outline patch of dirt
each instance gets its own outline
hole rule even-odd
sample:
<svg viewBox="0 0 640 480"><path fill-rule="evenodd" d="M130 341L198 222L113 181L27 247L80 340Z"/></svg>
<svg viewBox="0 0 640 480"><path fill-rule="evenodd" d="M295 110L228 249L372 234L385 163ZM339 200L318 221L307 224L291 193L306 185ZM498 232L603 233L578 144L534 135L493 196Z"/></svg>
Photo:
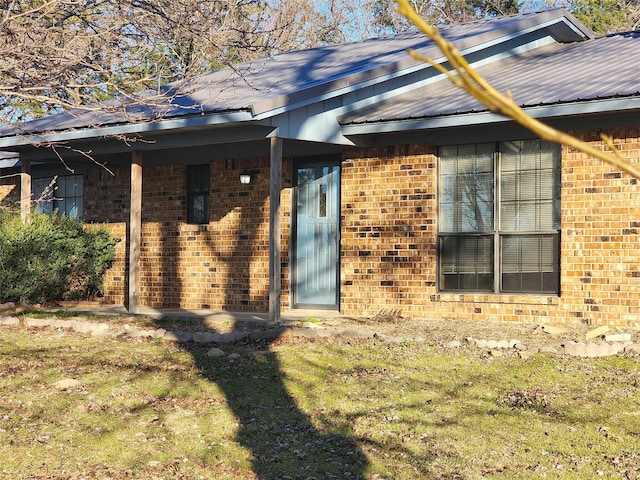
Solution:
<svg viewBox="0 0 640 480"><path fill-rule="evenodd" d="M358 328L370 330L390 336L411 338L420 337L435 345L445 345L455 340L463 342L470 337L476 340L518 340L529 350L547 347L557 348L571 341L584 343L604 341L602 335L593 339L587 340L586 334L598 327L583 325L557 325L529 322L513 322L425 319L406 318L392 312L380 314L371 318L342 317L326 322L344 328ZM617 329L612 327L607 334L622 333L629 333L632 337L632 342L640 343L640 331L631 328Z"/></svg>

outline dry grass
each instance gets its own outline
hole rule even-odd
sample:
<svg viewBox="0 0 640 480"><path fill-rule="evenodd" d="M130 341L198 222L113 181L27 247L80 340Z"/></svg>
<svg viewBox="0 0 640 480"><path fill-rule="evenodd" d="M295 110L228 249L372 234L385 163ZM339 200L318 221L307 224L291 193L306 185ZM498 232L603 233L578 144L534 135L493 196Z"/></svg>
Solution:
<svg viewBox="0 0 640 480"><path fill-rule="evenodd" d="M179 346L163 342L84 337L60 332L2 327L0 345L0 478L23 479L138 478L146 479L197 478L241 479L332 478L404 479L433 478L640 478L640 457L636 452L640 433L640 370L635 358L581 359L536 355L527 361L509 355L492 359L464 349L452 352L424 343L385 344L374 340L297 342L281 340L268 344L225 346L226 357L207 357L208 346ZM81 383L67 390L59 390L55 383L69 377Z"/></svg>

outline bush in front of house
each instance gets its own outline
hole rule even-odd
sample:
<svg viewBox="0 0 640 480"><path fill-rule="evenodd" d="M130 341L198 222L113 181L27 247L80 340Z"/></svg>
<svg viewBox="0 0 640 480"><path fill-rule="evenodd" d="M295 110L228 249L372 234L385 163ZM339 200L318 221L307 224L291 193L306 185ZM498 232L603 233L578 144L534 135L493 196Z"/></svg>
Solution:
<svg viewBox="0 0 640 480"><path fill-rule="evenodd" d="M114 259L116 240L106 229L89 226L84 226L81 221L65 216L32 213L29 223L23 223L18 214L0 213L0 303L26 301L30 303L47 303L59 300L92 299L101 293L103 275Z"/></svg>

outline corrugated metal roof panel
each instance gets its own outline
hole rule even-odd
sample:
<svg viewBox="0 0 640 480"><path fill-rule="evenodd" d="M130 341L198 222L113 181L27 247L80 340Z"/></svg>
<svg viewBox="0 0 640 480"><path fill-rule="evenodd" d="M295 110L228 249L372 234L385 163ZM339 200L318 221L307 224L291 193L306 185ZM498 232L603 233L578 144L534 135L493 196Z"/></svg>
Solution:
<svg viewBox="0 0 640 480"><path fill-rule="evenodd" d="M510 91L515 101L522 107L556 104L598 99L640 95L640 32L612 35L570 45L557 44L481 67L476 70L495 88L502 93ZM340 119L343 124L378 122L423 118L486 111L486 107L447 80L441 81L346 115Z"/></svg>
<svg viewBox="0 0 640 480"><path fill-rule="evenodd" d="M418 31L352 43L342 44L283 54L238 65L195 78L181 84L167 85L160 93L160 101L156 104L128 107L126 113L123 105L113 102L111 111L81 111L58 114L21 125L20 134L79 129L98 126L116 125L209 113L243 111L258 113L312 99L324 93L351 86L417 64L405 52L410 47L430 56L440 57L431 41ZM559 41L576 40L591 36L590 32L583 28L564 8L540 12L523 14L447 26L441 29L442 33L462 50L485 44L510 35L517 35L526 30L552 24L565 26L556 32ZM0 136L15 136L15 130L0 131ZM566 27L566 18L573 27ZM159 92L148 92L151 97Z"/></svg>

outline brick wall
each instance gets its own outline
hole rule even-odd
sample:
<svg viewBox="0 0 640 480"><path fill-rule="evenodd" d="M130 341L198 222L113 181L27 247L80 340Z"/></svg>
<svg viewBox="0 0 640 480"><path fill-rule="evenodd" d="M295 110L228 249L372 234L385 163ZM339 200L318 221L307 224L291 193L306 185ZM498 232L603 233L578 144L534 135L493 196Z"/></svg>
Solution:
<svg viewBox="0 0 640 480"><path fill-rule="evenodd" d="M106 304L112 304L125 305L127 300L128 282L126 256L128 246L126 242L127 228L127 224L122 222L106 223L102 225L107 227L115 237L119 240L115 247L116 255L114 262L103 278L103 285L104 289L102 301Z"/></svg>
<svg viewBox="0 0 640 480"><path fill-rule="evenodd" d="M399 146L349 152L343 163L342 182L341 304L343 313L351 315L364 314L371 315L387 309L399 310L408 315L423 315L429 300L429 294L435 292L436 266L435 252L436 220L436 163L435 150L427 146Z"/></svg>
<svg viewBox="0 0 640 480"><path fill-rule="evenodd" d="M385 310L400 310L403 315L427 318L431 317L513 321L539 321L640 326L640 187L637 181L596 159L563 147L562 175L561 296L531 295L498 295L438 293L436 282L436 193L437 177L434 150L427 147L400 147L355 151L347 155L343 166L342 275L342 312L349 315L362 314L372 315ZM615 129L609 132L619 150L634 163L640 163L640 127ZM598 148L606 148L595 132L581 132L581 136Z"/></svg>
<svg viewBox="0 0 640 480"><path fill-rule="evenodd" d="M598 160L593 159L582 153L564 148L563 163L562 243L563 249L562 278L562 316L569 321L576 319L588 323L607 323L640 326L640 186L637 180ZM603 132L610 136L620 153L635 164L640 164L640 127L614 129ZM578 136L601 149L607 150L598 132L575 132Z"/></svg>
<svg viewBox="0 0 640 480"><path fill-rule="evenodd" d="M20 207L20 175L0 175L0 209L10 209L19 211Z"/></svg>
<svg viewBox="0 0 640 480"><path fill-rule="evenodd" d="M140 305L156 307L204 308L244 311L267 311L269 288L268 268L269 250L269 175L268 159L211 162L210 167L210 223L206 225L191 225L186 223L186 167L182 165L143 166L143 194ZM130 178L128 168L115 169L113 176L103 171L88 172L85 182L85 221L97 223L107 218L114 231L122 240L119 244L118 260L105 279L105 301L125 303L128 285L126 227L128 223ZM288 265L289 212L290 196L286 188L282 198L282 260ZM239 172L246 169L254 171L250 185L239 183ZM283 303L288 303L288 268L283 270ZM289 174L285 172L284 184L290 183ZM289 172L291 168L285 163L284 171Z"/></svg>
<svg viewBox="0 0 640 480"><path fill-rule="evenodd" d="M372 315L393 309L406 316L433 318L602 324L640 326L640 183L606 164L564 147L562 165L561 295L503 295L439 293L437 289L436 267L437 161L435 148L427 145L399 146L370 149L354 149L345 154L342 166L341 267L341 312L346 315ZM269 171L267 158L247 160L211 163L210 223L204 226L186 225L185 167L180 165L144 166L141 305L257 311L268 311L268 255ZM128 216L129 169L121 169L113 177L102 171L89 172L85 181L85 218L90 221L109 219L118 235L125 238ZM291 223L291 166L287 160L283 167L282 221L283 309L289 306L289 243ZM640 127L615 129L609 132L620 151L634 162L640 164ZM122 304L126 295L126 266L123 259L114 266L107 279L107 298ZM250 185L240 185L238 175L244 168L257 171ZM606 148L595 132L583 132L579 134L598 148ZM126 254L126 242L120 242L119 255Z"/></svg>

